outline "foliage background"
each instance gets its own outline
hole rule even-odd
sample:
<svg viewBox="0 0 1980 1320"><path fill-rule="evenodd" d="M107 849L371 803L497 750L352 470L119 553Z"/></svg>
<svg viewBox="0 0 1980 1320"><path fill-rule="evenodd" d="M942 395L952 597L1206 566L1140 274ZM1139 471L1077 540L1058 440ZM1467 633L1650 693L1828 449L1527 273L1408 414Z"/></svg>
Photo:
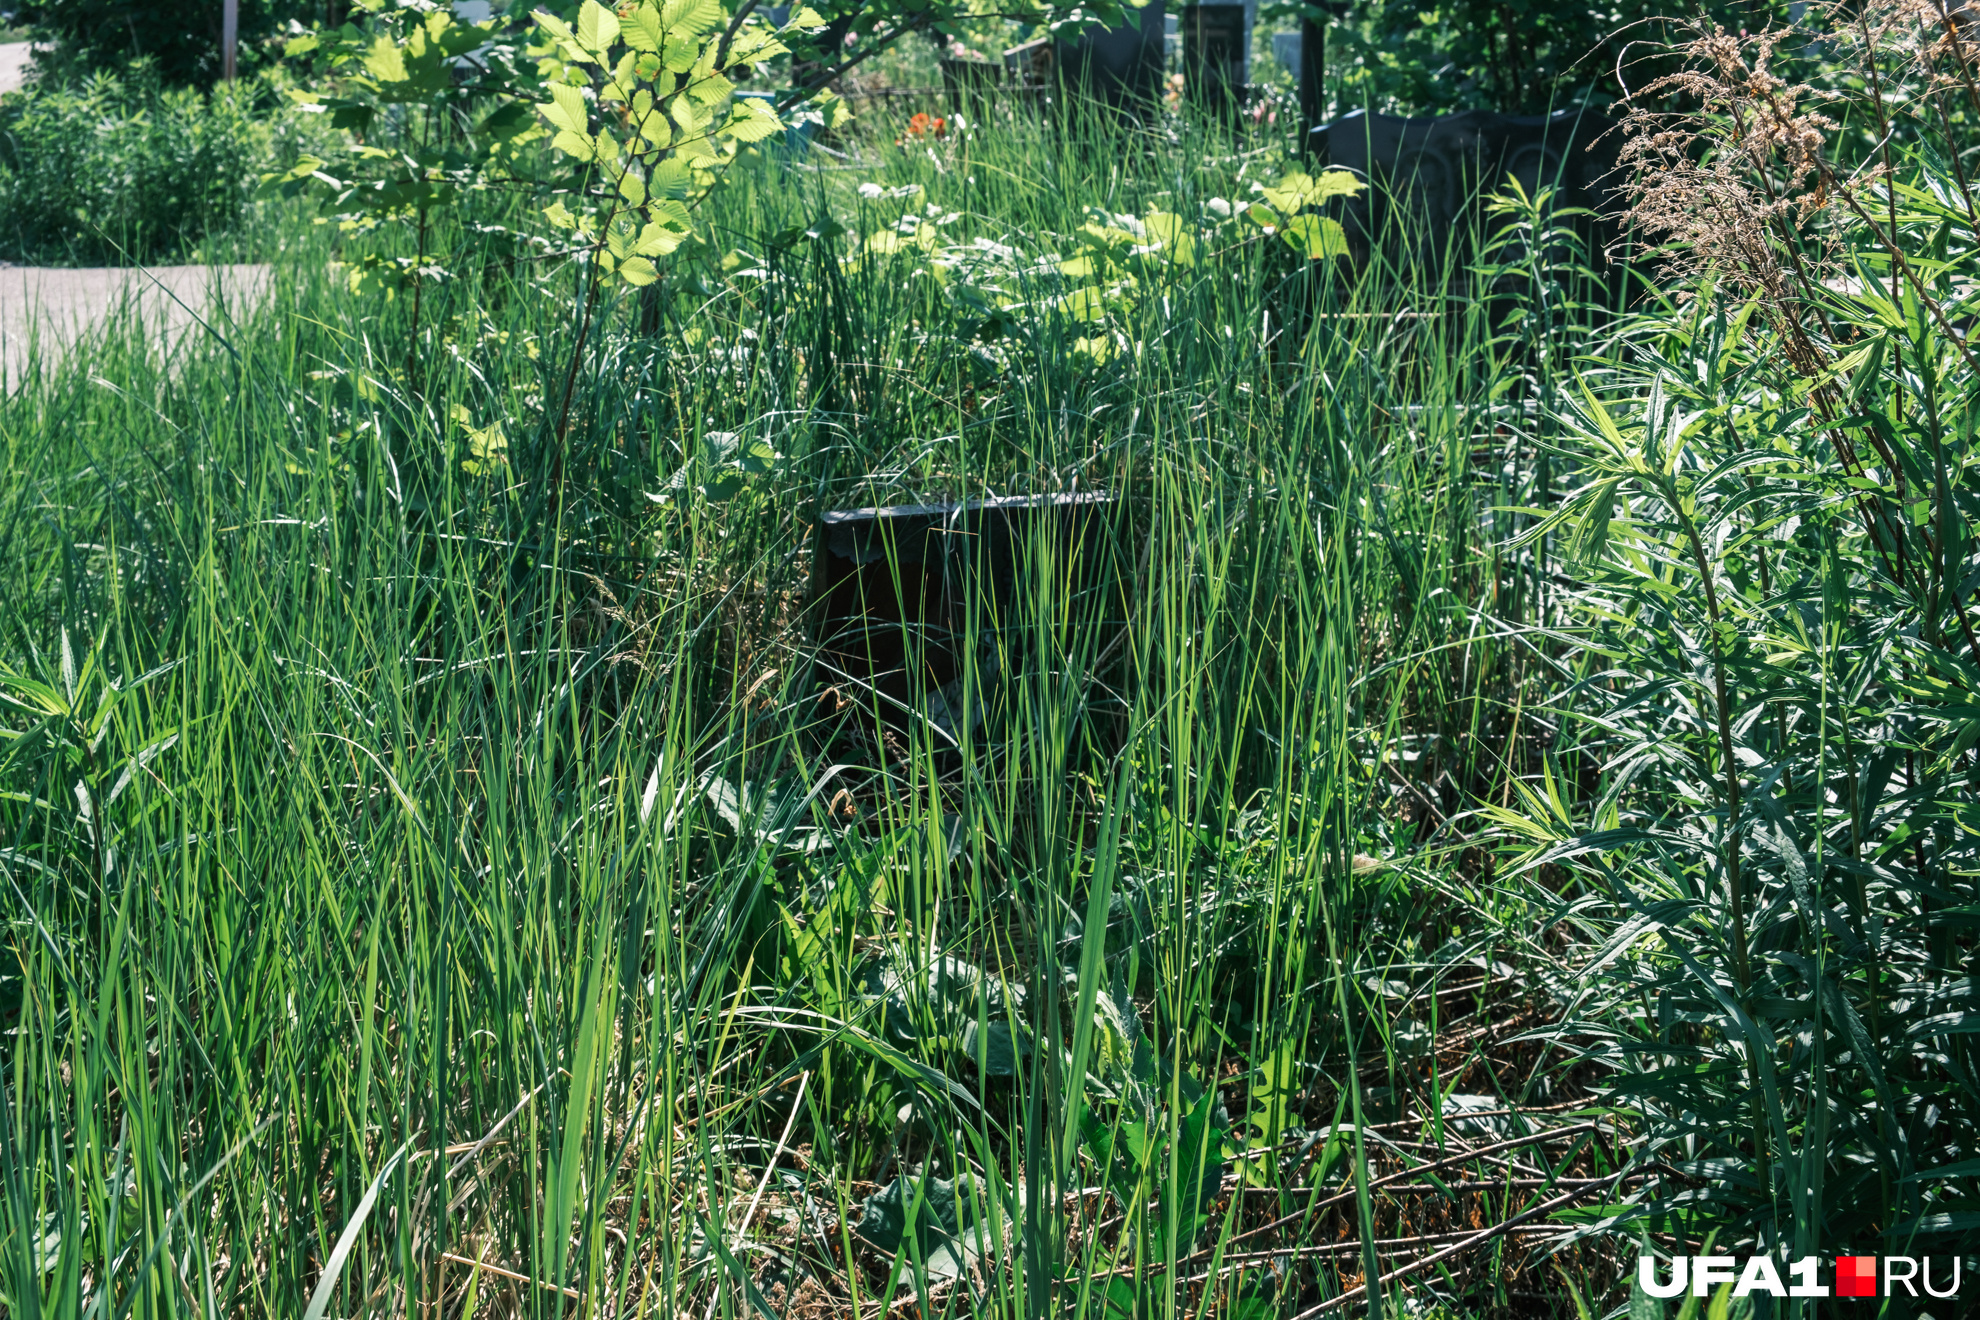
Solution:
<svg viewBox="0 0 1980 1320"><path fill-rule="evenodd" d="M1404 0L1375 0L1351 6L1327 27L1330 73L1343 109L1363 107L1395 113L1422 114L1481 109L1513 114L1538 114L1579 105L1601 108L1621 97L1626 84L1640 88L1670 65L1660 49L1680 33L1680 25L1702 18L1733 30L1762 28L1786 17L1789 6L1770 2L1749 4L1717 0L1681 7L1632 0L1603 4L1531 0L1448 0L1430 5Z"/></svg>
<svg viewBox="0 0 1980 1320"><path fill-rule="evenodd" d="M46 76L64 82L100 71L120 71L134 59L149 60L161 82L168 86L209 86L221 78L222 5L219 0L177 0L173 3L153 3L148 0L28 0L16 7L15 23L33 28L36 38L53 46L36 60ZM292 23L340 22L349 7L343 0L239 0L239 68L244 74L270 62L280 52L270 45Z"/></svg>
<svg viewBox="0 0 1980 1320"><path fill-rule="evenodd" d="M323 139L327 126L296 112L282 93L289 84L278 69L206 90L165 85L147 60L118 71L101 70L71 84L41 79L0 98L0 216L0 259L46 264L120 264L185 258L226 248L273 252L285 244L278 225L254 227L253 179Z"/></svg>

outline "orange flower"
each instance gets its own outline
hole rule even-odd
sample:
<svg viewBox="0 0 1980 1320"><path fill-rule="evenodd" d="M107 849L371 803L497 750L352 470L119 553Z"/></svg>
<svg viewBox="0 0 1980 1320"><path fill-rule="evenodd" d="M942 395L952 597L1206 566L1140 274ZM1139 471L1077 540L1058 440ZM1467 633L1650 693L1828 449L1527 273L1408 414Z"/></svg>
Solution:
<svg viewBox="0 0 1980 1320"><path fill-rule="evenodd" d="M908 122L902 142L910 138L923 138L928 137L941 138L946 136L947 123L945 118L928 114L924 112L917 112Z"/></svg>

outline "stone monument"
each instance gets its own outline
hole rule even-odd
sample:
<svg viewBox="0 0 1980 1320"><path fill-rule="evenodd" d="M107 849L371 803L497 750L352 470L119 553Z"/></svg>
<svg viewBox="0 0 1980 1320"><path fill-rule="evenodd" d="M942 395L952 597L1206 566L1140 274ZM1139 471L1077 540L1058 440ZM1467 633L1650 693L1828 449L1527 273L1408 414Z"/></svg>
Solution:
<svg viewBox="0 0 1980 1320"><path fill-rule="evenodd" d="M1379 247L1385 255L1440 265L1471 229L1484 227L1484 200L1514 178L1530 197L1551 186L1557 207L1587 209L1594 217L1575 222L1596 262L1620 231L1627 182L1618 164L1621 141L1616 120L1595 110L1565 110L1542 116L1512 116L1483 111L1415 118L1357 111L1314 129L1307 138L1318 163L1351 171L1371 185L1355 198L1336 201L1353 260L1364 265Z"/></svg>

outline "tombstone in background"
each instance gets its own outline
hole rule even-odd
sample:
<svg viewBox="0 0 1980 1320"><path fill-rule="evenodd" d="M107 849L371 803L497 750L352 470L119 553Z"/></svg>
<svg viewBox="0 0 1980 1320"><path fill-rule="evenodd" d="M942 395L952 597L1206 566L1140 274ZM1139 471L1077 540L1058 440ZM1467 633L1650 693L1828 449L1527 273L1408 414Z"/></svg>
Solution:
<svg viewBox="0 0 1980 1320"><path fill-rule="evenodd" d="M1125 22L1112 28L1083 31L1073 39L1055 42L1044 39L1050 49L1049 61L1069 89L1116 110L1135 112L1152 109L1160 100L1164 67L1166 0L1154 0L1136 12L1138 23ZM1034 42L1007 52L1007 57L1031 51L1042 43ZM1041 62L1035 54L1030 57L1034 69Z"/></svg>
<svg viewBox="0 0 1980 1320"><path fill-rule="evenodd" d="M1116 567L1105 551L1102 518L1110 498L1102 492L982 499L946 504L865 508L822 513L814 533L810 602L818 680L831 697L829 715L849 707L876 712L882 726L900 730L930 725L938 743L954 743L978 727L1028 653L1023 630L1037 622L1032 604L1033 555L1048 550L1060 557L1053 567L1081 603L1073 612L1085 626L1104 626L1124 609L1107 591Z"/></svg>
<svg viewBox="0 0 1980 1320"><path fill-rule="evenodd" d="M1218 112L1234 113L1243 102L1248 78L1253 5L1245 0L1212 0L1184 5L1182 23L1185 88L1193 103Z"/></svg>
<svg viewBox="0 0 1980 1320"><path fill-rule="evenodd" d="M1515 178L1531 197L1542 187L1554 187L1556 206L1587 208L1596 219L1577 225L1599 270L1604 264L1603 251L1616 236L1626 203L1624 174L1617 165L1621 144L1617 121L1596 111L1568 110L1545 116L1510 116L1481 111L1442 116L1406 117L1356 111L1309 133L1309 147L1325 166L1350 170L1372 185L1357 197L1336 203L1354 261L1365 265L1379 241L1391 257L1406 256L1418 262L1440 263L1475 226L1484 226L1484 198Z"/></svg>
<svg viewBox="0 0 1980 1320"><path fill-rule="evenodd" d="M1300 31L1272 33L1270 41L1270 46L1274 60L1283 68L1297 76L1303 47L1302 35Z"/></svg>

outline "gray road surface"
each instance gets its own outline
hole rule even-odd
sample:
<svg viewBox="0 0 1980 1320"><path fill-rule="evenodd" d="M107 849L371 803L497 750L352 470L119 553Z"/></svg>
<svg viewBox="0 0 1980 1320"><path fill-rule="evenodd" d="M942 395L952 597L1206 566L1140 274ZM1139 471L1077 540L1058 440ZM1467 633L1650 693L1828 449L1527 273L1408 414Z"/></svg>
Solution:
<svg viewBox="0 0 1980 1320"><path fill-rule="evenodd" d="M29 68L32 44L27 42L0 43L0 94L21 87Z"/></svg>
<svg viewBox="0 0 1980 1320"><path fill-rule="evenodd" d="M194 314L208 315L215 293L229 303L255 300L266 286L268 268L258 265L168 266L145 269L67 269L0 266L0 383L13 384L33 338L44 351L62 351L115 312L133 312L143 317L148 328L169 346L196 324ZM30 42L0 43L0 94L18 88L30 70Z"/></svg>
<svg viewBox="0 0 1980 1320"><path fill-rule="evenodd" d="M267 289L267 265L196 265L124 269L84 268L0 267L0 380L13 385L34 339L44 359L65 349L113 315L138 315L157 341L169 347L197 325L196 315L210 320L226 334L227 324L214 318L216 298L237 317Z"/></svg>

